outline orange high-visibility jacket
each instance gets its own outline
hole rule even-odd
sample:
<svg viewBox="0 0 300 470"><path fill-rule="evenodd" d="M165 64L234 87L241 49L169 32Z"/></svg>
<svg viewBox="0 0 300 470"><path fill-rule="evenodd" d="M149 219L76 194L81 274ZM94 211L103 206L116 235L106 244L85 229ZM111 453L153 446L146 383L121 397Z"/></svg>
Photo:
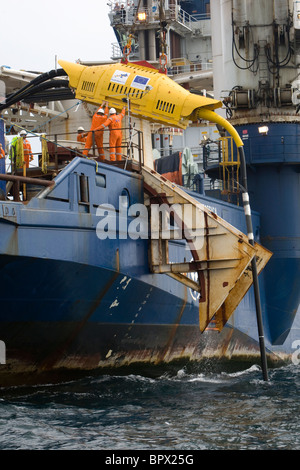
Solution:
<svg viewBox="0 0 300 470"><path fill-rule="evenodd" d="M121 133L121 127L122 119L124 118L125 114L125 107L124 107L121 112L120 114L114 114L107 118L107 119L102 125L99 129L101 129L108 126L111 131L114 131L114 133Z"/></svg>
<svg viewBox="0 0 300 470"><path fill-rule="evenodd" d="M102 147L103 145L103 129L100 127L102 123L106 121L108 113L108 107L106 106L104 110L104 114L97 114L97 111L93 116L90 131L88 133L85 143L85 148L83 152L84 155L87 156L89 151L92 147L93 143L93 134L91 131L93 131L97 130L94 137L95 137L95 142L98 149L99 154L104 154L104 151ZM98 130L102 130L102 132L98 132Z"/></svg>
<svg viewBox="0 0 300 470"><path fill-rule="evenodd" d="M86 139L86 133L81 133L77 134L77 141L79 142L81 142L85 143Z"/></svg>
<svg viewBox="0 0 300 470"><path fill-rule="evenodd" d="M24 158L24 160L28 169L29 165L29 162L33 160L34 157L33 156L31 146L28 140L27 139L23 139Z"/></svg>
<svg viewBox="0 0 300 470"><path fill-rule="evenodd" d="M116 159L120 161L122 158L121 152L122 134L121 126L122 124L122 120L125 115L125 106L119 114L114 114L109 117L100 127L100 129L108 126L110 130L109 142L110 150L110 160L115 161Z"/></svg>
<svg viewBox="0 0 300 470"><path fill-rule="evenodd" d="M108 107L106 106L104 110L104 114L97 114L97 111L93 116L90 130L96 130L102 124L106 121L108 113Z"/></svg>

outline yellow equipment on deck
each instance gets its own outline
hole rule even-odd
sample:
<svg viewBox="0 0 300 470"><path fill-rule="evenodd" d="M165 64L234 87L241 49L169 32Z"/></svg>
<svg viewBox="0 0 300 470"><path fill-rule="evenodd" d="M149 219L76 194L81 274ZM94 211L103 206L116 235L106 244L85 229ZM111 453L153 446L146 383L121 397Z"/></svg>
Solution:
<svg viewBox="0 0 300 470"><path fill-rule="evenodd" d="M85 66L60 60L59 63L69 76L69 86L76 89L76 98L97 105L105 100L109 102L110 106L121 109L124 105L123 99L128 97L130 101L131 113L150 121L176 127L186 128L190 120L197 119L197 112L200 107L211 111L222 106L220 101L193 94L164 74L153 68L129 63L125 64L119 63L110 65L92 66Z"/></svg>

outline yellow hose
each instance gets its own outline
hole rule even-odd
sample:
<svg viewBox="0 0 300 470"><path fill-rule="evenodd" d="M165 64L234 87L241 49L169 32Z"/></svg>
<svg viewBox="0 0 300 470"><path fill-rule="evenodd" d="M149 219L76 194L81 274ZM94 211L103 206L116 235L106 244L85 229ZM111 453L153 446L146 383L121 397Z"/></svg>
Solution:
<svg viewBox="0 0 300 470"><path fill-rule="evenodd" d="M225 119L213 111L203 108L198 108L197 112L196 113L196 117L199 119L204 119L214 123L218 124L227 130L228 132L233 138L238 148L243 146L243 142L240 137L238 133L232 125Z"/></svg>

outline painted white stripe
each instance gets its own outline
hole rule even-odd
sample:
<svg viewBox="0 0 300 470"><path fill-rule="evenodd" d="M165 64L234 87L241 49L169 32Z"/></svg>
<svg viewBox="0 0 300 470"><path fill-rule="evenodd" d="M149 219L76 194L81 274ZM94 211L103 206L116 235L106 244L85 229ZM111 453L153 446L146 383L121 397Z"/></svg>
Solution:
<svg viewBox="0 0 300 470"><path fill-rule="evenodd" d="M248 202L249 204L249 197L248 193L244 192L243 191L242 196L243 202Z"/></svg>
<svg viewBox="0 0 300 470"><path fill-rule="evenodd" d="M244 211L246 215L247 216L251 216L251 209L249 204L248 203L245 207L244 205Z"/></svg>

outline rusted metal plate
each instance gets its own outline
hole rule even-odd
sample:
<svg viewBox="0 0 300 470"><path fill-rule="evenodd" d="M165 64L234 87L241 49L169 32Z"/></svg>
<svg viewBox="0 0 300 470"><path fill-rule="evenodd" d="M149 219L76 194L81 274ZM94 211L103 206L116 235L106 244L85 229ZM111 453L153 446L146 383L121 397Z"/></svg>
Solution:
<svg viewBox="0 0 300 470"><path fill-rule="evenodd" d="M252 274L252 270L251 265L249 265L228 295L226 299L215 315L215 325L218 330L221 331L232 314L236 308L251 286L253 281ZM260 273L267 263L271 257L272 253L257 243L255 243L256 255L257 272Z"/></svg>
<svg viewBox="0 0 300 470"><path fill-rule="evenodd" d="M154 225L159 236L151 240L150 261L152 272L159 273L169 273L180 282L189 285L185 273L193 271L198 274L198 285L196 289L200 293L199 306L199 324L201 332L205 330L215 314L225 308L226 313L223 317L226 322L249 288L252 283L252 276L249 276L248 270L255 255L261 260L260 269L265 265L270 257L270 253L262 247L252 246L248 241L247 236L222 219L173 183L147 167L143 167L142 172L145 182L144 187L149 199L150 211L151 204L160 202L169 206L177 224L184 234L184 238L189 246L193 262L177 263L168 263L167 242L161 239L163 232L159 232L158 224ZM193 237L193 231L197 228L197 235ZM227 304L224 303L229 296ZM221 317L219 312L218 321Z"/></svg>

